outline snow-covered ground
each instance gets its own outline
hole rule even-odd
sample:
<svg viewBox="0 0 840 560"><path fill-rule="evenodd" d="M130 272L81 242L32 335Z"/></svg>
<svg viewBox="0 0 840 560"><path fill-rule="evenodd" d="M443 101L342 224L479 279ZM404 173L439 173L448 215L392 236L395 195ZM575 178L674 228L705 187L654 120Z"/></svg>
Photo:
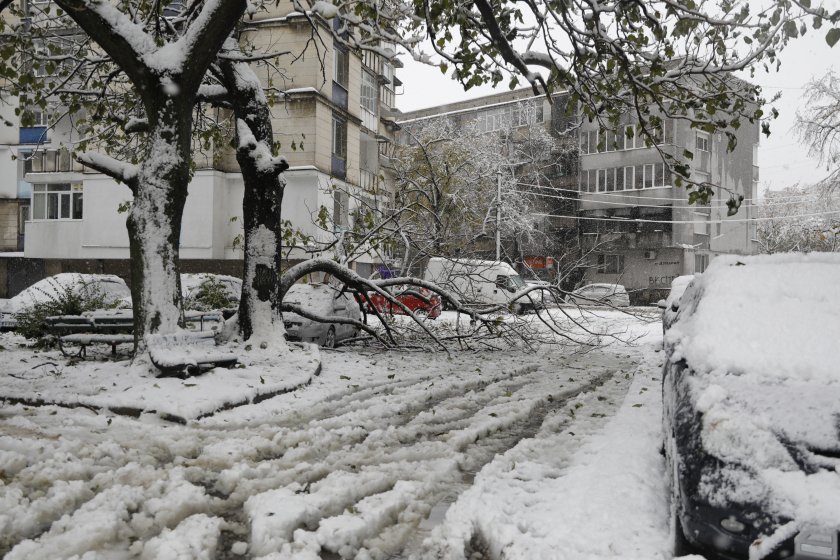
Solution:
<svg viewBox="0 0 840 560"><path fill-rule="evenodd" d="M0 406L0 552L10 559L99 558L264 558L268 560L338 558L524 558L670 558L668 509L660 448L660 325L617 312L585 313L590 332L616 332L633 344L602 336L605 346L594 348L569 345L505 352L376 352L362 347L322 353L322 373L309 384L289 393L179 426L150 413L135 419L101 410L13 404ZM13 346L13 338L4 338L6 363L34 358L31 350Z"/></svg>

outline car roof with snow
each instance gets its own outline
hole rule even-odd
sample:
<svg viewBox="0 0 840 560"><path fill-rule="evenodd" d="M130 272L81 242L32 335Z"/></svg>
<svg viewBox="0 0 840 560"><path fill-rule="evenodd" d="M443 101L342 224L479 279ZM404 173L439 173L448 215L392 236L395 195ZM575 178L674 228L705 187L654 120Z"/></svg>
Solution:
<svg viewBox="0 0 840 560"><path fill-rule="evenodd" d="M619 284L603 283L592 283L581 287L574 291L576 291L597 288L602 288L613 291L618 292L622 292L626 291L625 287Z"/></svg>
<svg viewBox="0 0 840 560"><path fill-rule="evenodd" d="M108 300L117 300L131 297L130 291L124 281L116 275L104 274L89 274L70 272L68 273L60 273L40 280L5 302L4 310L8 312L16 312L34 304L48 300L66 288L84 284L94 284L105 295Z"/></svg>

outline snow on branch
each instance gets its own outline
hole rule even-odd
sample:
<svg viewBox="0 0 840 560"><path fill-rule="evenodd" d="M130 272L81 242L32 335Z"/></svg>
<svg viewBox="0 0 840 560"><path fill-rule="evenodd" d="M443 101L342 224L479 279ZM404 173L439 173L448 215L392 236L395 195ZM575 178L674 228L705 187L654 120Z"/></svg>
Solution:
<svg viewBox="0 0 840 560"><path fill-rule="evenodd" d="M283 156L274 157L270 147L264 142L258 141L245 121L237 118L236 125L237 123L238 150L248 152L255 163L257 170L261 173L278 175L290 166L287 161Z"/></svg>
<svg viewBox="0 0 840 560"><path fill-rule="evenodd" d="M109 156L100 153L90 152L75 155L77 161L120 182L124 183L134 190L137 182L138 169L135 165L117 160Z"/></svg>

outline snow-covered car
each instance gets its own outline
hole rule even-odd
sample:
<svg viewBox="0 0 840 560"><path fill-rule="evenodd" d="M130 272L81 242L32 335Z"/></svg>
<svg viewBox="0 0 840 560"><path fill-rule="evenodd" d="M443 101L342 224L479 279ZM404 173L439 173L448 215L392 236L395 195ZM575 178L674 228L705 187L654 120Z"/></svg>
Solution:
<svg viewBox="0 0 840 560"><path fill-rule="evenodd" d="M435 319L441 314L442 306L442 301L439 295L426 288L408 285L402 285L386 288L394 297L398 301L404 305L416 315L425 316L431 319ZM366 300L364 304L370 313L370 304L380 313L401 315L406 314L402 307L391 302L384 296L375 292L368 292L369 304Z"/></svg>
<svg viewBox="0 0 840 560"><path fill-rule="evenodd" d="M670 478L677 556L697 551L707 557L732 559L837 558L828 539L822 546L823 555L794 554L796 532L836 539L840 515L840 349L840 254L813 253L753 257L719 256L701 276L697 277L683 295L676 320L665 334L666 361L663 372L663 420L667 469Z"/></svg>
<svg viewBox="0 0 840 560"><path fill-rule="evenodd" d="M657 304L662 311L663 334L669 328L676 318L680 303L680 299L690 284L695 279L695 275L683 275L672 279L670 291L666 299L660 300Z"/></svg>
<svg viewBox="0 0 840 560"><path fill-rule="evenodd" d="M185 309L192 309L200 311L206 311L231 308L238 306L240 298L242 283L240 279L235 277L210 273L183 273L181 277L181 288Z"/></svg>
<svg viewBox="0 0 840 560"><path fill-rule="evenodd" d="M566 303L578 305L607 305L615 307L626 307L630 305L629 296L624 286L619 284L593 283L579 288L570 293L566 299Z"/></svg>
<svg viewBox="0 0 840 560"><path fill-rule="evenodd" d="M297 306L303 311L321 317L338 317L361 321L361 309L353 296L328 284L294 284L284 296L283 303ZM325 347L332 348L343 340L357 336L359 328L355 325L337 322L319 322L292 312L283 311L283 317L287 340L313 342Z"/></svg>
<svg viewBox="0 0 840 560"><path fill-rule="evenodd" d="M0 330L14 330L17 326L17 314L22 312L36 304L52 300L58 297L66 290L71 290L74 295L102 295L104 306L111 308L131 308L131 293L125 282L120 277L113 275L70 273L60 273L37 282L10 299L0 300Z"/></svg>

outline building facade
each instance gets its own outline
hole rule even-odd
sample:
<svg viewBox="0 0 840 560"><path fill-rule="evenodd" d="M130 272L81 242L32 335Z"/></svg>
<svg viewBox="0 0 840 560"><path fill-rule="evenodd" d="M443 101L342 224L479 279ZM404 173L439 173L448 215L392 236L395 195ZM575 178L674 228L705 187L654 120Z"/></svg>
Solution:
<svg viewBox="0 0 840 560"><path fill-rule="evenodd" d="M574 153L575 165L563 165L565 171L554 175L550 184L530 191L528 195L543 202L533 204L533 210L547 219L546 229L563 250L529 247L517 264L524 274L557 281L565 290L589 283L618 283L626 286L634 304L649 304L664 296L676 276L703 271L714 256L727 253L750 254L756 251L753 203L757 198L759 126L743 124L736 133L737 145L733 151L727 151L727 136L694 130L686 120L664 119L661 130L654 132L650 147L637 123L628 118L618 130L601 131L599 125L568 116L562 93L549 103L542 97L534 97L531 90L519 90L402 114L401 127L436 118L457 119L461 122L481 122L490 133L521 103L533 103L540 108L539 121L556 135L572 133L580 149ZM668 166L678 162L688 164L693 182L718 185L709 206L688 203L688 188L676 186ZM746 201L735 216L727 216L727 199L742 196ZM693 152L693 159L686 159L685 150Z"/></svg>
<svg viewBox="0 0 840 560"><path fill-rule="evenodd" d="M385 171L380 167L380 153L393 138L396 92L400 84L394 73L399 62L371 53L350 52L332 38L331 22L314 18L318 33L331 49L311 47L312 25L309 18L295 11L288 0L246 22L241 39L257 47L303 55L289 61L283 76L269 74L266 66L254 67L264 84L278 89L272 109L274 136L291 168L284 173L286 185L281 216L312 243L287 252L288 263L297 262L352 228L355 207L384 208L391 196ZM28 265L22 266L19 254L9 255L0 265L0 297L8 297L31 283L31 278L66 271L109 272L128 278L128 239L125 211L132 197L128 188L103 175L79 166L72 157L73 131L62 122L48 128L49 114L37 127L0 127L0 251L22 251ZM240 276L243 256L241 245L243 184L232 148L223 147L194 154L195 169L184 212L180 246L181 270L220 272ZM361 275L369 275L381 260L381 256L362 252L352 265ZM5 119L19 124L12 107L1 110ZM319 218L324 208L329 216L327 228ZM17 278L27 268L26 279Z"/></svg>
<svg viewBox="0 0 840 560"><path fill-rule="evenodd" d="M653 133L654 143L648 146L638 124L628 119L619 130L603 131L594 123L583 123L580 128L579 225L586 257L585 283L619 283L627 287L634 302L649 303L662 297L676 276L704 271L713 257L724 253L750 254L756 252L752 202L756 200L758 175L757 158L759 135L758 124L742 126L737 132L737 147L727 152L727 138L721 134L711 134L691 128L686 120L664 119L662 129ZM687 188L675 186L666 161L689 164L692 181L717 185L710 205L689 204ZM727 199L740 196L747 201L735 216L727 217ZM672 156L674 160L663 159L663 153ZM686 160L686 149L694 155Z"/></svg>

